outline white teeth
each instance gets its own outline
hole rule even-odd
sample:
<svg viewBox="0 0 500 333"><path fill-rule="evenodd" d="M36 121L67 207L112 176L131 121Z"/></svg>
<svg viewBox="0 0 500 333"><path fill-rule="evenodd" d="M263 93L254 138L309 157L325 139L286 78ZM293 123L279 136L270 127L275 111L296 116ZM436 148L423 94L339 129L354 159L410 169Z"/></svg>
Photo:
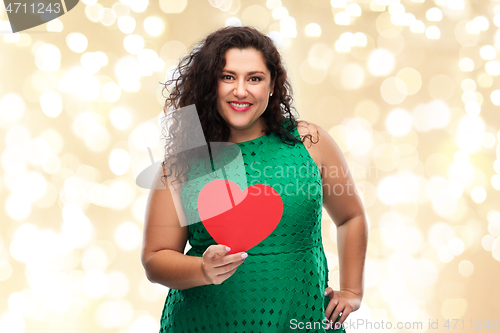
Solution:
<svg viewBox="0 0 500 333"><path fill-rule="evenodd" d="M228 103L234 106L239 107L241 108L250 106L252 104L239 104L230 102Z"/></svg>

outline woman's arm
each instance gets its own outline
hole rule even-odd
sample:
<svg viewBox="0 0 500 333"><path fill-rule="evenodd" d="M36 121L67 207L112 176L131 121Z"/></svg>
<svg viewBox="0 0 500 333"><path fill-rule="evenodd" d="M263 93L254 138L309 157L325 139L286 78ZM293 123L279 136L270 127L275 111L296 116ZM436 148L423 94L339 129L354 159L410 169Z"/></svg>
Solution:
<svg viewBox="0 0 500 333"><path fill-rule="evenodd" d="M331 318L335 319L342 310L343 314L338 323L343 323L349 313L359 309L363 295L364 266L366 254L368 235L368 227L364 209L358 194L346 161L339 147L329 133L319 126L311 123L305 125L301 122L298 128L301 136L310 133L315 144L306 139L305 144L308 150L320 169L323 187L323 205L337 227L337 240L339 256L340 292L334 292L331 288L327 288L331 301L326 311L327 315L331 314Z"/></svg>
<svg viewBox="0 0 500 333"><path fill-rule="evenodd" d="M147 204L145 218L143 245L141 259L147 278L152 282L161 284L173 289L180 290L210 284L202 269L202 257L189 256L183 254L188 235L187 226L181 226L179 215L182 220L182 214L177 213L174 201L180 202L180 194L170 186L163 185L160 178L163 172L161 167L154 181L155 186L150 191ZM163 181L168 184L166 176Z"/></svg>

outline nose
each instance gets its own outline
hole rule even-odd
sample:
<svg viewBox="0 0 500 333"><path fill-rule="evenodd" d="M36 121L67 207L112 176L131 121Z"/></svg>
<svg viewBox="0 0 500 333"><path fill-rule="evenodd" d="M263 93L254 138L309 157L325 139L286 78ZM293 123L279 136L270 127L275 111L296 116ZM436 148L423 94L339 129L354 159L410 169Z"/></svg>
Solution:
<svg viewBox="0 0 500 333"><path fill-rule="evenodd" d="M247 98L245 97L249 94L248 93L245 80L244 79L240 79L240 80L235 81L234 86L234 90L233 92L236 98L237 97L239 99Z"/></svg>

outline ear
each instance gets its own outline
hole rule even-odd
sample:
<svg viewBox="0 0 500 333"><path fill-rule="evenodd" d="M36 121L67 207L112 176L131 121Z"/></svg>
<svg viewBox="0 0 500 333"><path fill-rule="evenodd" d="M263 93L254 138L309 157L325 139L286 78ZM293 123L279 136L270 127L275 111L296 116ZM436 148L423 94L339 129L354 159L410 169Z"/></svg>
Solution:
<svg viewBox="0 0 500 333"><path fill-rule="evenodd" d="M273 94L274 92L274 85L276 80L276 76L275 76L271 84L271 89L270 89Z"/></svg>

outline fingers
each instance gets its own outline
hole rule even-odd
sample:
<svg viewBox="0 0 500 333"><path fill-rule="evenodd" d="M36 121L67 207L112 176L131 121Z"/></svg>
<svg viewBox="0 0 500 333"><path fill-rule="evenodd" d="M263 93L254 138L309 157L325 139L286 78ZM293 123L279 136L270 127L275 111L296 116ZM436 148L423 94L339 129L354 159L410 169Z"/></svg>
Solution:
<svg viewBox="0 0 500 333"><path fill-rule="evenodd" d="M219 244L217 245L212 245L208 247L205 251L204 255L207 254L209 258L214 259L219 258L224 256L228 253L230 252L231 248L225 245Z"/></svg>

